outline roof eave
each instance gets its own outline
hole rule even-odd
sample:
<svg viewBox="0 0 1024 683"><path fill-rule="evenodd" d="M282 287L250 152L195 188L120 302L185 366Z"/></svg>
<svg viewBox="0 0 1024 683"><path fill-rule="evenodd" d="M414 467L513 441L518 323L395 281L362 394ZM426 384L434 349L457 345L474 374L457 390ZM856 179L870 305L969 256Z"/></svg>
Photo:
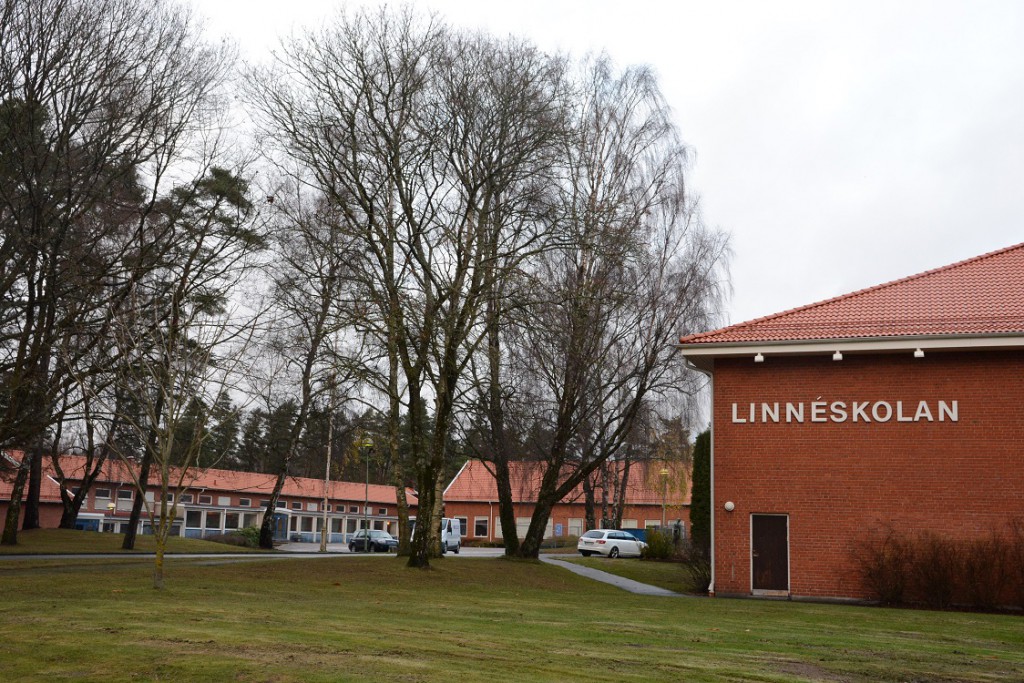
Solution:
<svg viewBox="0 0 1024 683"><path fill-rule="evenodd" d="M953 335L887 336L848 338L834 338L803 340L763 341L685 344L678 345L689 364L701 370L710 371L715 358L726 358L760 354L764 356L833 354L837 351L844 353L898 353L902 351L944 351L999 350L1024 348L1024 332Z"/></svg>

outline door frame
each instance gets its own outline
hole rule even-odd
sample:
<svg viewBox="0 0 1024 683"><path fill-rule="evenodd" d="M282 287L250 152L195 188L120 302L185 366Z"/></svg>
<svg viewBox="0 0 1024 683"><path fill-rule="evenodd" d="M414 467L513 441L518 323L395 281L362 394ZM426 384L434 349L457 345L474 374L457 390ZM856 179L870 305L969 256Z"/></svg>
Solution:
<svg viewBox="0 0 1024 683"><path fill-rule="evenodd" d="M771 597L787 597L791 595L791 571L792 559L790 549L790 517L788 513L752 513L750 517L749 540L749 550L748 554L750 562L749 574L750 578L750 590L752 595ZM755 575L754 568L754 517L780 517L786 519L786 539L785 543L786 561L786 589L754 589L754 582Z"/></svg>

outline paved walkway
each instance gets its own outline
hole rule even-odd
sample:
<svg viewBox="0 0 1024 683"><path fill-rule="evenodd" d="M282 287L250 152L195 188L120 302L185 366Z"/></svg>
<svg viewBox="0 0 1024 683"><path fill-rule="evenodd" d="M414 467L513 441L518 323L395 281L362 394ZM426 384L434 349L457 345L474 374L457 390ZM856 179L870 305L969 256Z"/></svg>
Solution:
<svg viewBox="0 0 1024 683"><path fill-rule="evenodd" d="M667 597L688 597L683 594L639 582L606 572L556 558L552 556L540 554L541 561L558 566L590 579L610 584L633 593L644 595Z"/></svg>

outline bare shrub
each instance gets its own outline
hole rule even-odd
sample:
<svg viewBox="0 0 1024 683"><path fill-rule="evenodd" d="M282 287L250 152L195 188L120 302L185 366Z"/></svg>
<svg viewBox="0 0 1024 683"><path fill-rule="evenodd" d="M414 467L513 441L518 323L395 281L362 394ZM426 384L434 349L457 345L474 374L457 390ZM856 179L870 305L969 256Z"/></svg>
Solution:
<svg viewBox="0 0 1024 683"><path fill-rule="evenodd" d="M874 598L883 604L890 605L900 604L904 601L908 586L910 569L914 559L914 546L889 528L881 539L875 536L864 541L855 552L855 559L859 565L864 582Z"/></svg>
<svg viewBox="0 0 1024 683"><path fill-rule="evenodd" d="M962 584L963 597L973 606L984 609L992 609L998 607L1007 582L1008 570L1013 565L1009 564L1010 545L1005 538L993 531L986 537L963 542L960 554L960 577Z"/></svg>
<svg viewBox="0 0 1024 683"><path fill-rule="evenodd" d="M940 536L936 533L927 530L914 540L914 549L910 577L915 598L933 608L944 609L952 605L958 589L958 580L961 573L961 546L955 541Z"/></svg>
<svg viewBox="0 0 1024 683"><path fill-rule="evenodd" d="M679 552L680 560L691 581L692 590L699 594L707 594L711 583L711 565L709 555L701 548L691 542L687 541L681 544Z"/></svg>
<svg viewBox="0 0 1024 683"><path fill-rule="evenodd" d="M1017 517L1010 520L1008 538L1006 550L1006 593L1011 605L1024 610L1024 518Z"/></svg>

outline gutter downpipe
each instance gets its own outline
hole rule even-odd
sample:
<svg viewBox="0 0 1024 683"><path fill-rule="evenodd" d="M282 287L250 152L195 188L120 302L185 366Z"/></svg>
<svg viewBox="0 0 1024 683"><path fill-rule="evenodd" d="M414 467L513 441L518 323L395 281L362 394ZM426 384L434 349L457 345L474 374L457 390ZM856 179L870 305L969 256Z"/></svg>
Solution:
<svg viewBox="0 0 1024 683"><path fill-rule="evenodd" d="M710 581L708 589L708 597L715 597L716 566L715 543L715 523L716 513L715 498L714 455L715 451L714 444L715 440L714 417L714 377L712 372L703 370L684 358L684 362L687 367L704 375L709 379L711 394L711 406L709 427L710 437L709 475L710 485L709 497L710 517Z"/></svg>

